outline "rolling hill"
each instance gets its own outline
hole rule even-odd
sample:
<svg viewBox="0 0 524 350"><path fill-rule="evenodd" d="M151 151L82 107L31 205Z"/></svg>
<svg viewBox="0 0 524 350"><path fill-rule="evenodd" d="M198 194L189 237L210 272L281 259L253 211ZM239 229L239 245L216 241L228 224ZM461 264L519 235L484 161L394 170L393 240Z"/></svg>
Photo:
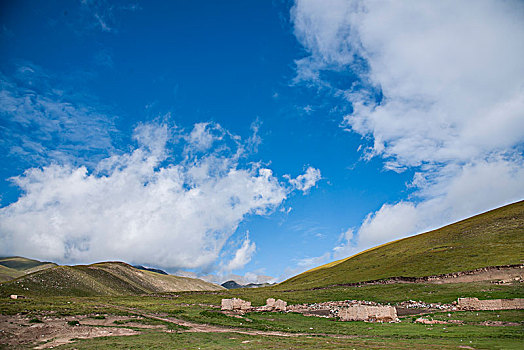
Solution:
<svg viewBox="0 0 524 350"><path fill-rule="evenodd" d="M18 294L23 295L70 296L102 296L135 295L153 293L188 291L209 291L224 290L223 287L197 279L162 274L150 271L137 269L125 263L119 262L104 262L88 265L66 266L57 266L25 275L13 280L0 284L0 295Z"/></svg>
<svg viewBox="0 0 524 350"><path fill-rule="evenodd" d="M442 228L385 244L354 255L310 270L289 279L275 286L279 289L305 289L397 277L419 277L472 270L484 267L524 263L524 200L448 225Z"/></svg>
<svg viewBox="0 0 524 350"><path fill-rule="evenodd" d="M52 267L57 266L57 264L49 262L42 262L37 260L16 256L11 257L0 257L0 282L2 282L17 278L26 274L35 272Z"/></svg>

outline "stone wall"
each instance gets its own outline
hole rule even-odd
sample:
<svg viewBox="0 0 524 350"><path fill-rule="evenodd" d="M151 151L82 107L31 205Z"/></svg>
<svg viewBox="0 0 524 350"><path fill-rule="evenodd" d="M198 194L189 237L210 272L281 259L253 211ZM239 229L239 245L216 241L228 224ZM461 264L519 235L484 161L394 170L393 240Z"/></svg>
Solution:
<svg viewBox="0 0 524 350"><path fill-rule="evenodd" d="M237 298L234 298L230 299L222 299L221 304L221 310L226 311L231 311L235 310L246 311L251 309L251 302L247 301Z"/></svg>
<svg viewBox="0 0 524 350"><path fill-rule="evenodd" d="M376 321L391 322L397 320L397 316L396 309L391 306L378 306L358 305L354 305L347 308L344 308L339 311L339 316L341 321Z"/></svg>
<svg viewBox="0 0 524 350"><path fill-rule="evenodd" d="M266 305L259 307L256 308L256 311L282 311L282 312L287 310L287 302L284 301L280 299L276 300L273 298L268 298L266 301Z"/></svg>
<svg viewBox="0 0 524 350"><path fill-rule="evenodd" d="M516 309L524 309L524 299L500 299L484 300L480 300L477 298L458 298L457 304L460 309L469 310L493 310Z"/></svg>

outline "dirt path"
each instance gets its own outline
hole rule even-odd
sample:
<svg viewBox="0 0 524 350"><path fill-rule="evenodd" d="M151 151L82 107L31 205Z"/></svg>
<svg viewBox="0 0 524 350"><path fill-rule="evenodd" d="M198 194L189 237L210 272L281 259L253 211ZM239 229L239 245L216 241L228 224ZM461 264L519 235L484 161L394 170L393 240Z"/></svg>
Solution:
<svg viewBox="0 0 524 350"><path fill-rule="evenodd" d="M321 336L344 339L356 338L358 336L350 335L343 335L320 333L294 333L278 331L270 331L250 330L242 328L220 326L198 323L170 317L163 317L149 313L143 310L108 304L104 306L115 308L138 316L139 316L158 320L171 323L189 328L182 332L194 332L217 333L236 333L248 335L276 336L285 337L314 336Z"/></svg>

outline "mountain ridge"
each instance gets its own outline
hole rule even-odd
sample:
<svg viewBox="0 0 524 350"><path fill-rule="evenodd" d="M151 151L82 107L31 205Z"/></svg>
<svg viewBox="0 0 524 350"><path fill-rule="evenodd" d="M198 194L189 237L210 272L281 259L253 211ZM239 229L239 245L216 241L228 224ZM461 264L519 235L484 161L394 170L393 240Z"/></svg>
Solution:
<svg viewBox="0 0 524 350"><path fill-rule="evenodd" d="M61 265L34 272L0 284L0 294L5 295L12 294L35 295L55 295L59 296L66 295L82 296L121 295L134 295L186 291L220 291L226 288L198 279L162 274L147 270L140 270L126 263L114 261L110 262L100 262L88 265L81 265L69 266Z"/></svg>

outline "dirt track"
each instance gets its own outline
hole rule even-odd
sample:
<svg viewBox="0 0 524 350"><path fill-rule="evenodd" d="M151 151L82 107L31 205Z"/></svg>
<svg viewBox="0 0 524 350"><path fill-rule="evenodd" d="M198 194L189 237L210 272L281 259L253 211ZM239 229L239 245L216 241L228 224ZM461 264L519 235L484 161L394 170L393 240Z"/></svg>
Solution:
<svg viewBox="0 0 524 350"><path fill-rule="evenodd" d="M0 345L5 345L9 347L33 345L35 349L46 349L73 342L73 339L84 339L107 336L127 336L140 334L140 332L126 327L141 328L156 328L168 332L174 332L163 325L147 325L135 321L145 318L157 320L187 327L187 329L178 331L179 332L222 333L235 333L249 335L286 337L313 336L323 336L335 338L355 338L355 336L343 335L303 333L290 333L278 331L263 331L196 323L171 317L166 317L140 310L113 305L106 305L129 313L136 316L107 316L103 319L96 319L86 315L61 317L41 317L40 322L34 323L24 315L0 315ZM115 326L115 321L126 321L125 326ZM78 325L71 326L68 322L79 321Z"/></svg>
<svg viewBox="0 0 524 350"><path fill-rule="evenodd" d="M149 313L140 310L113 305L106 305L108 306L140 316L180 325L181 326L188 327L188 329L182 332L196 332L219 333L227 333L232 332L241 334L252 335L275 336L287 337L310 336L323 336L335 338L354 338L357 336L341 335L318 333L292 333L277 331L270 331L248 330L241 328L218 326L213 325L196 323L171 317L164 317Z"/></svg>

